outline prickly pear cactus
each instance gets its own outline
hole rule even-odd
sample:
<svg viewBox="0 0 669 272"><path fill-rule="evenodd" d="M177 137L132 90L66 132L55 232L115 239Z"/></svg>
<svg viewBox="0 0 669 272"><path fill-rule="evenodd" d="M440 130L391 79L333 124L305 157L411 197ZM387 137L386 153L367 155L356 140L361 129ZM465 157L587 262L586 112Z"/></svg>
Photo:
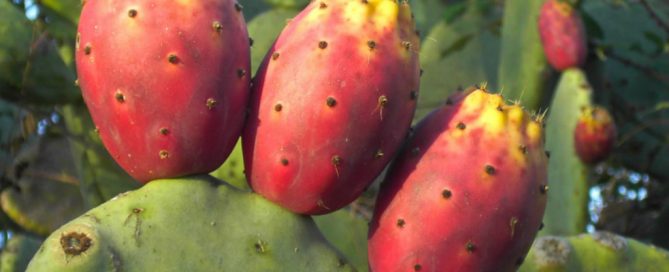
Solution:
<svg viewBox="0 0 669 272"><path fill-rule="evenodd" d="M301 9L302 8L307 5L310 1L308 0L263 0L266 2L270 5L275 7L288 9L293 8Z"/></svg>
<svg viewBox="0 0 669 272"><path fill-rule="evenodd" d="M545 227L539 235L573 235L581 233L585 230L588 218L587 204L588 200L588 188L589 184L588 175L589 167L580 160L576 153L574 138L574 132L581 114L581 109L591 106L594 90L589 83L583 70L576 68L563 71L555 91L548 115L546 129L546 146L551 157L548 167L548 175L550 183L548 202L544 219Z"/></svg>
<svg viewBox="0 0 669 272"><path fill-rule="evenodd" d="M451 95L445 105L436 110L417 125L414 136L406 145L404 150L390 169L385 183L381 186L369 232L369 262L372 271L513 271L522 261L539 229L546 204L547 182L547 159L543 145L543 133L541 121L535 120L518 105L507 105L501 95L491 94L479 88Z"/></svg>
<svg viewBox="0 0 669 272"><path fill-rule="evenodd" d="M52 233L29 264L28 271L351 271L355 270L324 239L311 219L291 213L269 202L256 194L240 191L209 176L199 176L186 179L161 180L150 183L138 190L123 194L91 210Z"/></svg>
<svg viewBox="0 0 669 272"><path fill-rule="evenodd" d="M542 5L538 21L539 32L547 60L554 69L561 71L570 68L582 66L585 61L587 53L587 42L584 24L579 13L572 4L562 0L548 0Z"/></svg>
<svg viewBox="0 0 669 272"><path fill-rule="evenodd" d="M253 75L256 72L258 67L282 30L295 15L299 13L299 10L291 9L273 9L260 14L248 23L248 28L249 34L253 42L251 49L251 64Z"/></svg>
<svg viewBox="0 0 669 272"><path fill-rule="evenodd" d="M502 19L500 10L492 8L488 9L481 8L481 2L475 1L461 2L463 13L454 21L440 20L430 31L425 33L424 43L421 49L420 60L421 66L424 71L421 77L421 93L414 121L424 117L441 104L447 95L446 91L451 91L486 81L488 86L496 86L500 55L500 43L498 29L487 27ZM428 2L436 2L443 5L440 0L429 0ZM435 40L440 42L430 42Z"/></svg>
<svg viewBox="0 0 669 272"><path fill-rule="evenodd" d="M136 2L132 1L93 0L85 2L80 19L76 45L77 70L82 93L105 146L113 157L131 176L144 183L154 179L210 172L220 166L233 148L242 128L249 87L250 67L249 40L240 4L230 0Z"/></svg>
<svg viewBox="0 0 669 272"><path fill-rule="evenodd" d="M219 168L209 174L214 177L223 180L227 182L231 185L239 189L244 190L249 190L248 184L245 177L244 173L243 156L241 146L241 141L238 141L235 147L226 160Z"/></svg>
<svg viewBox="0 0 669 272"><path fill-rule="evenodd" d="M594 233L568 237L550 236L541 237L535 241L526 261L520 268L519 272L551 272L574 271L608 271L612 272L633 271L665 271L669 265L669 252L643 243L639 241L606 232L596 232Z"/></svg>
<svg viewBox="0 0 669 272"><path fill-rule="evenodd" d="M545 85L547 81L546 72L547 65L540 41L540 37L537 25L537 19L543 0L505 0L504 3L501 36L500 55L497 80L499 88L503 89L506 96L510 99L520 100L524 106L532 110L538 110L542 105L542 99L546 94Z"/></svg>
<svg viewBox="0 0 669 272"><path fill-rule="evenodd" d="M616 138L617 130L612 117L606 109L597 106L583 108L574 132L574 142L577 155L584 163L591 164L597 163L607 158L612 151Z"/></svg>
<svg viewBox="0 0 669 272"><path fill-rule="evenodd" d="M314 221L318 227L320 231L331 244L342 252L347 259L358 271L362 272L367 271L368 267L367 256L367 245L366 238L368 227L368 223L351 209L342 209L336 212L319 216L313 216Z"/></svg>
<svg viewBox="0 0 669 272"><path fill-rule="evenodd" d="M419 40L414 28L409 6L406 1L380 0L357 1L332 0L328 1L314 1L288 24L269 51L254 80L250 114L242 137L247 177L254 191L294 212L308 214L322 214L335 211L356 199L382 170L393 156L406 136L415 109L419 86L419 72L418 60Z"/></svg>
<svg viewBox="0 0 669 272"><path fill-rule="evenodd" d="M42 241L32 236L20 235L16 235L11 237L5 244L3 249L0 253L0 272L22 272L26 270L29 262L40 246Z"/></svg>

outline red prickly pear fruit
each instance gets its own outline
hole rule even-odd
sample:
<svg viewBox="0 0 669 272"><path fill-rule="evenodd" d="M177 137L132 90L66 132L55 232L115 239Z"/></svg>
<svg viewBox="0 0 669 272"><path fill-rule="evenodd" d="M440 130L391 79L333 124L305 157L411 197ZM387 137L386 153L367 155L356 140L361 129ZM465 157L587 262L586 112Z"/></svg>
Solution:
<svg viewBox="0 0 669 272"><path fill-rule="evenodd" d="M293 212L303 214L323 214L335 211L355 200L383 169L398 150L408 131L415 109L419 86L419 38L415 31L410 9L407 1L381 0L354 1L346 0L313 1L286 26L267 54L254 79L250 107L250 115L242 136L247 179L255 192Z"/></svg>
<svg viewBox="0 0 669 272"><path fill-rule="evenodd" d="M368 254L371 271L514 271L522 261L539 229L547 200L547 158L544 150L542 124L532 118L519 105L507 105L501 96L477 88L451 95L446 105L435 110L417 125L414 135L392 165L379 193L368 237Z"/></svg>
<svg viewBox="0 0 669 272"><path fill-rule="evenodd" d="M586 34L583 22L578 11L564 0L547 0L542 6L540 12L538 22L540 36L543 46L544 52L548 61L554 69L561 71L573 67L579 67L583 65L585 61L587 53Z"/></svg>
<svg viewBox="0 0 669 272"><path fill-rule="evenodd" d="M574 140L576 152L579 158L586 164L595 164L604 160L608 157L612 150L616 139L617 132L615 124L608 111L604 108L595 106L593 107L587 107L583 108L574 131Z"/></svg>
<svg viewBox="0 0 669 272"><path fill-rule="evenodd" d="M83 7L76 40L76 65L83 96L105 147L122 168L140 182L208 172L216 169L230 153L242 129L250 82L249 76L250 58L249 39L240 5L231 0L170 1L88 0Z"/></svg>

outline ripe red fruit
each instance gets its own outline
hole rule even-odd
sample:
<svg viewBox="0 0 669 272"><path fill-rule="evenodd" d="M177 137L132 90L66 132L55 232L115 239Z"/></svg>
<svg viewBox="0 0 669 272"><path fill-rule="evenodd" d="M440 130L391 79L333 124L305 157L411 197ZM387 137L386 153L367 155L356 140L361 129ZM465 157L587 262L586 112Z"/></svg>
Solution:
<svg viewBox="0 0 669 272"><path fill-rule="evenodd" d="M538 23L540 36L545 54L548 61L554 69L561 71L573 67L579 67L583 65L585 61L587 53L587 47L586 34L583 22L578 11L573 8L570 4L563 0L547 0L542 6L540 11Z"/></svg>
<svg viewBox="0 0 669 272"><path fill-rule="evenodd" d="M584 108L575 128L574 137L575 148L578 156L585 164L595 164L604 160L609 156L613 148L616 138L617 133L615 123L606 109L594 106L596 107L588 107Z"/></svg>
<svg viewBox="0 0 669 272"><path fill-rule="evenodd" d="M85 2L82 12L76 42L76 65L83 96L105 147L122 168L137 180L144 182L160 178L168 178L212 171L222 163L233 148L242 128L245 108L248 98L250 57L248 35L240 5L231 0L169 1L90 0Z"/></svg>
<svg viewBox="0 0 669 272"><path fill-rule="evenodd" d="M288 24L268 53L255 78L251 101L250 114L242 139L247 178L255 192L293 212L305 214L321 214L335 211L355 200L383 169L394 155L407 134L416 105L420 71L418 62L419 38L415 31L410 9L406 1L382 0L352 1L347 0L314 1Z"/></svg>
<svg viewBox="0 0 669 272"><path fill-rule="evenodd" d="M370 271L514 271L523 259L540 227L547 199L547 158L544 151L542 124L530 117L519 105L506 105L501 95L489 94L481 89L455 94L448 99L450 103L434 111L417 126L415 134L390 169L385 182L381 187L370 228L368 244Z"/></svg>

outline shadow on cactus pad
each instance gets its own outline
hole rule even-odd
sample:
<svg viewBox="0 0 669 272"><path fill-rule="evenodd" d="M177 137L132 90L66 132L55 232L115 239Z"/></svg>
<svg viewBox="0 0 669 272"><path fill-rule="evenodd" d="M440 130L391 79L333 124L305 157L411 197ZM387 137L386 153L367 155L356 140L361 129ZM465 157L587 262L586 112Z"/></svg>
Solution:
<svg viewBox="0 0 669 272"><path fill-rule="evenodd" d="M78 216L85 211L82 198L79 189L74 166L71 159L64 159L69 153L70 146L66 138L42 137L31 144L27 144L14 161L15 166L12 168L18 171L11 176L18 177L12 182L13 186L1 191L0 200L4 212L15 222L24 229L37 234L46 235L68 221Z"/></svg>

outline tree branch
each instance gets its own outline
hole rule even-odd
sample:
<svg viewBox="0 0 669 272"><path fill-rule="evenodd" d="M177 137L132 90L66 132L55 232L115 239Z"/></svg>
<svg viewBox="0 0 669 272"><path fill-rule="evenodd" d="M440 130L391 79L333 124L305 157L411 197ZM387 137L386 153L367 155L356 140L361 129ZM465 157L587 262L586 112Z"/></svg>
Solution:
<svg viewBox="0 0 669 272"><path fill-rule="evenodd" d="M649 14L653 21L668 34L669 34L669 25L668 25L662 21L652 8L647 1L648 0L639 0L640 4L644 7Z"/></svg>

